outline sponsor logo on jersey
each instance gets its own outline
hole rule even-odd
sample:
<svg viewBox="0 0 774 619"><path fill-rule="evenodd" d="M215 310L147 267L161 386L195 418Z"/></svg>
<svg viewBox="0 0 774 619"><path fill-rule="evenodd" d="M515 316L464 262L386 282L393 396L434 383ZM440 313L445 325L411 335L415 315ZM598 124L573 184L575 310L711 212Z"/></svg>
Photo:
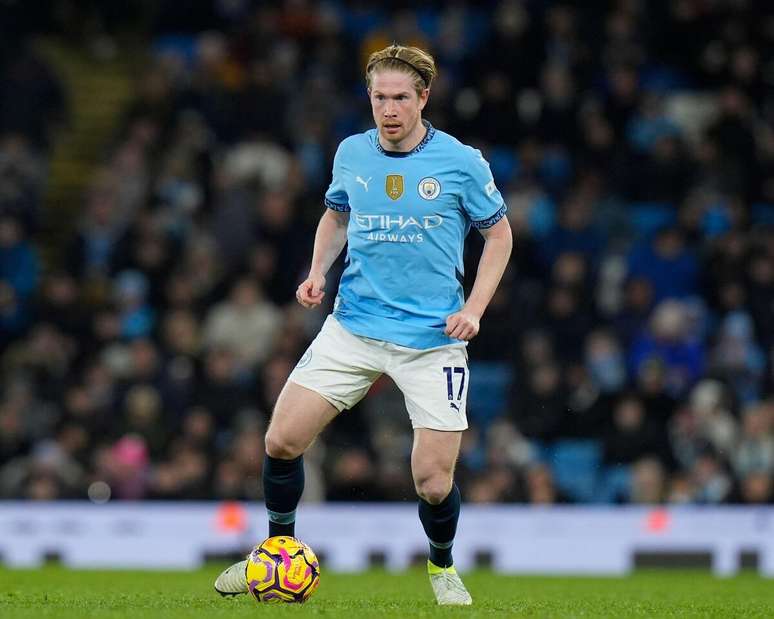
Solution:
<svg viewBox="0 0 774 619"><path fill-rule="evenodd" d="M495 180L491 180L490 182L486 184L485 189L487 196L490 197L496 190Z"/></svg>
<svg viewBox="0 0 774 619"><path fill-rule="evenodd" d="M443 225L443 219L440 215L414 216L369 214L354 214L354 220L356 225L368 234L364 237L369 241L400 243L423 243L425 239L423 232Z"/></svg>
<svg viewBox="0 0 774 619"><path fill-rule="evenodd" d="M366 230L404 230L409 228L427 230L441 226L443 222L443 218L439 215L430 215L415 217L411 216L395 215L369 214L354 214L355 221L358 226Z"/></svg>
<svg viewBox="0 0 774 619"><path fill-rule="evenodd" d="M424 199L429 200L433 200L437 198L441 191L441 186L439 181L432 177L425 177L418 183L418 194Z"/></svg>
<svg viewBox="0 0 774 619"><path fill-rule="evenodd" d="M356 182L362 184L364 187L366 192L368 192L368 183L371 181L372 177L370 177L366 180L359 176L356 177Z"/></svg>
<svg viewBox="0 0 774 619"><path fill-rule="evenodd" d="M398 200L403 195L404 189L404 181L402 175L395 174L391 174L386 177L385 191L388 197L393 200Z"/></svg>

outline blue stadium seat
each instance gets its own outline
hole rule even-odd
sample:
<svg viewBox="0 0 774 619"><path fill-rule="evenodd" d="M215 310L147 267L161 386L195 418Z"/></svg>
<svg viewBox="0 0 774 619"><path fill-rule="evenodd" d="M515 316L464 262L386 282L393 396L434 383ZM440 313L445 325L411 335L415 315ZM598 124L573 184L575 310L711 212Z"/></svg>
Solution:
<svg viewBox="0 0 774 619"><path fill-rule="evenodd" d="M602 453L602 449L599 441L587 439L578 440L574 439L558 440L550 450L550 456L549 460L557 487L574 501L589 502L594 499L597 489Z"/></svg>
<svg viewBox="0 0 774 619"><path fill-rule="evenodd" d="M594 500L599 503L618 503L628 501L630 494L631 474L631 470L629 466L620 465L605 468L601 473L599 479L599 485Z"/></svg>
<svg viewBox="0 0 774 619"><path fill-rule="evenodd" d="M493 147L487 154L487 156L494 179L499 186L503 187L509 183L514 176L518 173L519 163L517 157L512 149L504 147Z"/></svg>
<svg viewBox="0 0 774 619"><path fill-rule="evenodd" d="M648 237L654 234L659 228L676 223L676 210L671 204L654 202L632 203L629 208L630 216L630 225L637 236L644 237Z"/></svg>
<svg viewBox="0 0 774 619"><path fill-rule="evenodd" d="M509 363L503 362L479 362L470 362L470 381L467 408L470 421L483 428L487 426L495 419L500 416L507 406L507 400L512 378L512 369Z"/></svg>

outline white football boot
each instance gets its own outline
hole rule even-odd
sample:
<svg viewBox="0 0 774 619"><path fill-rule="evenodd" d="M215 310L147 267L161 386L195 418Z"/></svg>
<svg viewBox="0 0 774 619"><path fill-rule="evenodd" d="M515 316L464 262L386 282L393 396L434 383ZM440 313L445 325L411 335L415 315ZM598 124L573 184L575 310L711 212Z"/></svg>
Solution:
<svg viewBox="0 0 774 619"><path fill-rule="evenodd" d="M223 596L232 596L248 593L248 585L246 576L247 560L245 559L234 564L227 568L219 575L214 584L215 590Z"/></svg>
<svg viewBox="0 0 774 619"><path fill-rule="evenodd" d="M428 561L428 571L430 582L438 604L441 605L471 605L473 600L453 566L443 568L439 567Z"/></svg>

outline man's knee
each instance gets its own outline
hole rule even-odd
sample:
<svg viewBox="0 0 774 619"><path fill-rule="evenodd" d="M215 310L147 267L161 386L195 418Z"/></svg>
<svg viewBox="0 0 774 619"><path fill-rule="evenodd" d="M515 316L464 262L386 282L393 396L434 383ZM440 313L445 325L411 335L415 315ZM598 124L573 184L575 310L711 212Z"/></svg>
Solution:
<svg viewBox="0 0 774 619"><path fill-rule="evenodd" d="M274 431L271 426L265 437L265 450L268 455L273 458L288 460L295 458L302 454L305 450L305 446L295 441L289 436L283 436L281 432Z"/></svg>
<svg viewBox="0 0 774 619"><path fill-rule="evenodd" d="M415 485L416 491L420 498L433 505L441 503L450 493L452 486L452 474L442 473L431 475L415 480Z"/></svg>

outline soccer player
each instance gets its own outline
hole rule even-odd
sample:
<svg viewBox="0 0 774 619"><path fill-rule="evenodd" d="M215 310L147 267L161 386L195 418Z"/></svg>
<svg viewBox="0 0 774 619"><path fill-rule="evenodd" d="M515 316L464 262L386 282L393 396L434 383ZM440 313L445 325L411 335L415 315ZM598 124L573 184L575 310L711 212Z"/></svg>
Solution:
<svg viewBox="0 0 774 619"><path fill-rule="evenodd" d="M419 502L419 518L429 540L428 573L438 604L467 605L473 601L453 566L452 550L460 509L460 493L452 478L463 432L466 428L466 396L469 383L466 343L478 334L480 320L499 283L512 249L512 235L501 194L481 153L432 126L421 118L436 70L432 56L418 48L393 45L370 55L366 70L366 83L376 128L343 140L334 158L332 182L325 196L326 209L317 227L310 273L297 289L297 301L306 308L319 307L325 295L326 273L348 242L346 261L333 311L289 377L277 401L265 440L263 479L270 535L294 535L297 505L304 489L303 453L333 417L358 403L381 374L388 374L403 393L414 431L411 468ZM465 301L462 288L464 240L472 225L486 240L471 294ZM244 560L223 571L214 586L223 595L247 592Z"/></svg>

